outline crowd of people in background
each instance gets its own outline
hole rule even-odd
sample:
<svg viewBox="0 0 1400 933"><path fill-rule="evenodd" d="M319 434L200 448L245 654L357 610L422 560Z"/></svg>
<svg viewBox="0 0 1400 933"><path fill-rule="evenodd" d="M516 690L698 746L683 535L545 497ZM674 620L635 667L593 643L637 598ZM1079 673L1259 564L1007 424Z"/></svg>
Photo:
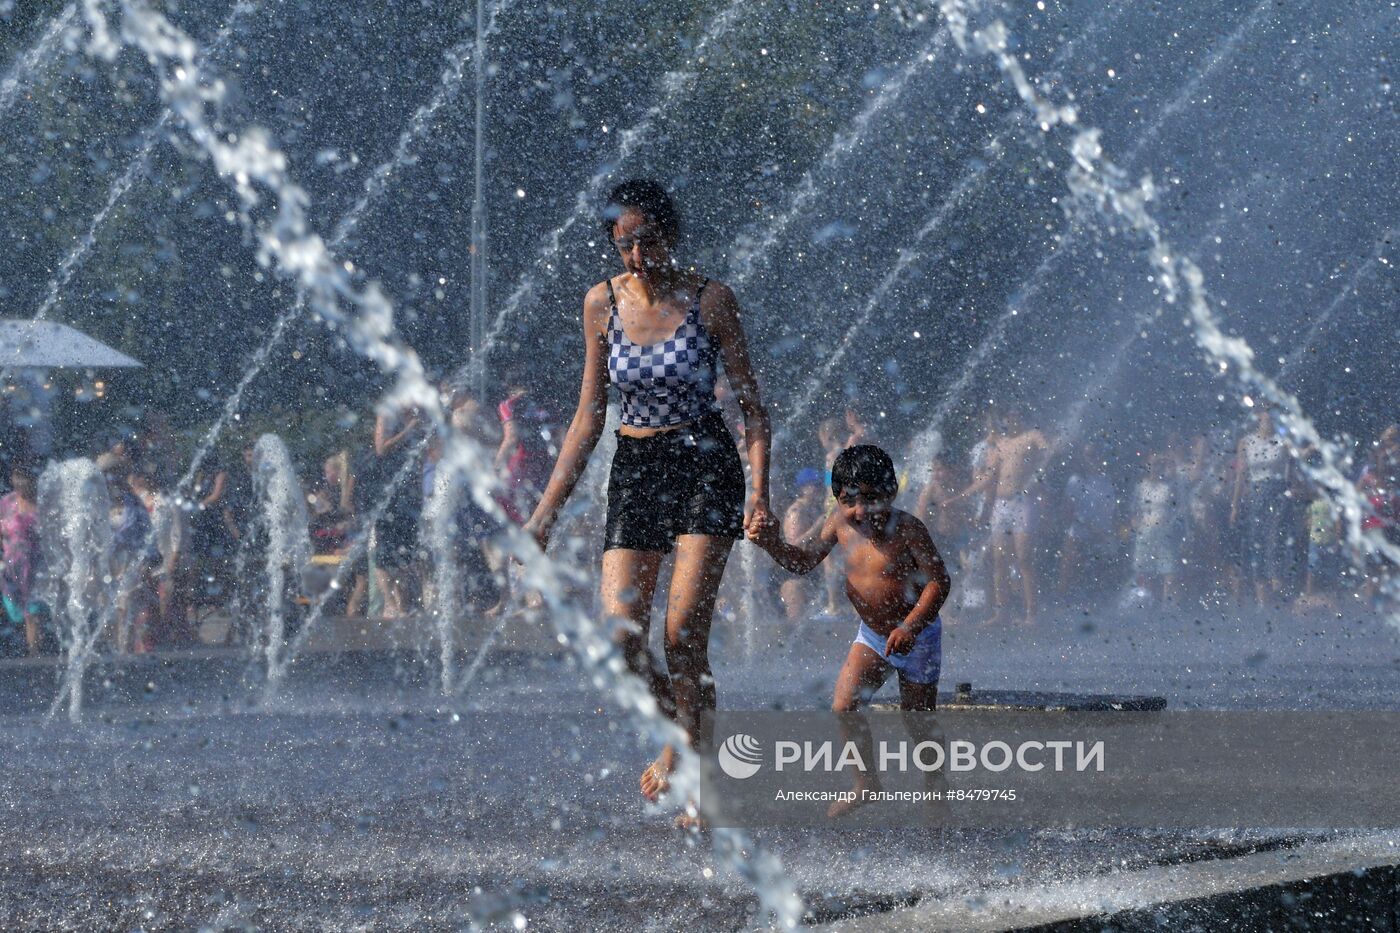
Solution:
<svg viewBox="0 0 1400 933"><path fill-rule="evenodd" d="M265 599L262 563L269 541L256 484L256 438L247 438L238 457L223 462L216 451L207 452L183 490L175 471L174 434L164 416L153 412L95 456L111 502L111 572L116 598L103 637L103 648L118 653L141 653L193 645L202 640L198 622L207 617L218 621L219 640L227 643L252 642ZM304 607L323 597L325 614L393 620L418 612L432 596L425 505L436 493L443 441L416 409L374 415L372 432L348 433L343 443L330 446L302 477L312 564L304 578L299 575L289 602ZM59 646L44 586L46 575L36 480L45 465L17 458L8 475L10 491L0 499L1 596L0 655L52 653ZM524 522L546 481L553 459L553 416L520 384L510 384L492 412L467 392L442 387L452 429L488 447L500 481L497 504L510 522ZM510 562L489 542L497 528L469 495L460 495L453 524L469 607L492 616L511 605Z"/></svg>
<svg viewBox="0 0 1400 933"><path fill-rule="evenodd" d="M900 503L927 524L954 573L955 586L945 616L990 624L1032 623L1047 608L1183 611L1337 608L1347 596L1373 599L1379 575L1356 572L1346 558L1341 523L1332 500L1310 485L1268 411L1259 408L1237 435L1169 433L1153 446L1109 458L1096 440L1056 435L1028 424L1019 409L985 411L979 436L958 459L947 452L923 463L912 450L905 467ZM1366 499L1364 523L1400 545L1400 426L1391 425L1364 449L1353 478ZM821 473L812 467L797 474L783 532L792 540L816 525L832 503ZM826 587L795 579L779 580L779 598L789 621L836 611L828 576ZM817 441L828 456L872 434L855 410L819 425ZM1297 451L1304 462L1317 458L1314 450Z"/></svg>
<svg viewBox="0 0 1400 933"><path fill-rule="evenodd" d="M958 458L947 449L930 461L902 463L900 504L925 522L954 573L956 587L944 614L951 619L992 624L1031 623L1048 608L1181 610L1337 607L1345 597L1373 598L1375 578L1351 568L1332 501L1311 488L1267 411L1259 410L1237 436L1171 433L1154 446L1109 458L1096 440L1062 437L1030 425L1019 410L986 410L979 434ZM208 454L183 492L174 473L174 433L157 412L96 457L111 499L112 578L123 582L104 643L111 652L143 652L195 644L204 615L225 617L224 641L253 640L260 540L253 439L228 463ZM432 595L424 506L437 492L442 441L416 410L377 414L371 430L324 451L303 477L313 558L323 581L340 578L326 613L393 620L422 610ZM531 513L555 460L556 415L520 382L509 382L494 405L444 386L452 429L487 447L502 490L497 503L508 520L521 524ZM3 600L0 649L12 655L56 650L57 642L44 599L44 567L37 485L43 465L17 460L9 467L9 490L0 500L0 596ZM784 538L799 542L818 531L831 508L830 466L842 449L879 439L869 420L853 409L818 423L815 441L823 461L795 472L781 513ZM759 588L743 600L792 627L811 617L840 614L842 567L836 554L817 576L802 579L771 570L727 584L720 611L734 618L737 585ZM469 607L491 617L512 606L511 562L492 542L493 524L467 494L460 497L455 558L464 569ZM1391 425L1365 451L1354 478L1369 502L1364 523L1400 543L1400 426ZM729 418L731 431L742 434L741 420Z"/></svg>

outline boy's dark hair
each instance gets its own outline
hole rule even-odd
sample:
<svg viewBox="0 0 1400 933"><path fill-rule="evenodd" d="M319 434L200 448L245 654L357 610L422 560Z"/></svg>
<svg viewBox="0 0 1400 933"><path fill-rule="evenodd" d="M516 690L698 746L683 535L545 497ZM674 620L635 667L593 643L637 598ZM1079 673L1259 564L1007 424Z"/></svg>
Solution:
<svg viewBox="0 0 1400 933"><path fill-rule="evenodd" d="M842 489L860 486L869 487L879 494L894 495L898 489L898 483L892 459L884 450L874 445L864 444L845 449L837 457L832 468L832 494L837 497Z"/></svg>
<svg viewBox="0 0 1400 933"><path fill-rule="evenodd" d="M636 209L654 224L668 241L673 242L680 236L680 217L674 202L662 186L651 179L631 179L616 186L609 195L601 215L602 226L607 236L612 238L614 225L627 209Z"/></svg>

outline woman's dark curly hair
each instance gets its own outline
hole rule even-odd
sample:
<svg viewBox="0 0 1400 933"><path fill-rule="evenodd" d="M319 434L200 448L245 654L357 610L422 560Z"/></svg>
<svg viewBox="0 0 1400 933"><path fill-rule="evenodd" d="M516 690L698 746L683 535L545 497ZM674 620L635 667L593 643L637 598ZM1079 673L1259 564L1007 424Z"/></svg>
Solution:
<svg viewBox="0 0 1400 933"><path fill-rule="evenodd" d="M635 209L644 215L662 234L670 242L674 242L680 235L680 218L674 202L663 187L652 179L631 179L616 186L609 195L600 217L602 226L607 235L611 238L615 223L627 209Z"/></svg>

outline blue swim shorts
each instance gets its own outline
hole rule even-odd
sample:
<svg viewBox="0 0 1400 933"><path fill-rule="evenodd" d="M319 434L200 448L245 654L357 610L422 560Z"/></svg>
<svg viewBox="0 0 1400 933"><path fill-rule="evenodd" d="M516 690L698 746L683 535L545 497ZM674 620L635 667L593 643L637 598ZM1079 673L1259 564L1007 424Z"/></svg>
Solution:
<svg viewBox="0 0 1400 933"><path fill-rule="evenodd" d="M904 654L884 655L887 638L880 636L862 622L859 627L854 643L864 645L874 651L899 672L903 679L915 684L935 684L939 679L941 668L941 619L936 619L916 636L914 647Z"/></svg>

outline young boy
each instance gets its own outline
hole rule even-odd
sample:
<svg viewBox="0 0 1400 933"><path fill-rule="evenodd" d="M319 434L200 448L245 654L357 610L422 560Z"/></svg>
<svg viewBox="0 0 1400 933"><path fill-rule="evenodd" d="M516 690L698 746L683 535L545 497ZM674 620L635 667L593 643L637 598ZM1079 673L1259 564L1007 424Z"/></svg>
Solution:
<svg viewBox="0 0 1400 933"><path fill-rule="evenodd" d="M815 537L793 545L785 541L774 519L749 533L787 571L800 574L811 572L840 543L846 555L845 592L862 621L837 680L832 709L838 713L853 712L882 686L892 669L898 673L903 710L934 710L941 663L941 624L937 613L949 593L950 578L924 524L911 514L891 508L898 482L890 456L874 445L860 445L843 450L833 463L831 485L837 506Z"/></svg>

